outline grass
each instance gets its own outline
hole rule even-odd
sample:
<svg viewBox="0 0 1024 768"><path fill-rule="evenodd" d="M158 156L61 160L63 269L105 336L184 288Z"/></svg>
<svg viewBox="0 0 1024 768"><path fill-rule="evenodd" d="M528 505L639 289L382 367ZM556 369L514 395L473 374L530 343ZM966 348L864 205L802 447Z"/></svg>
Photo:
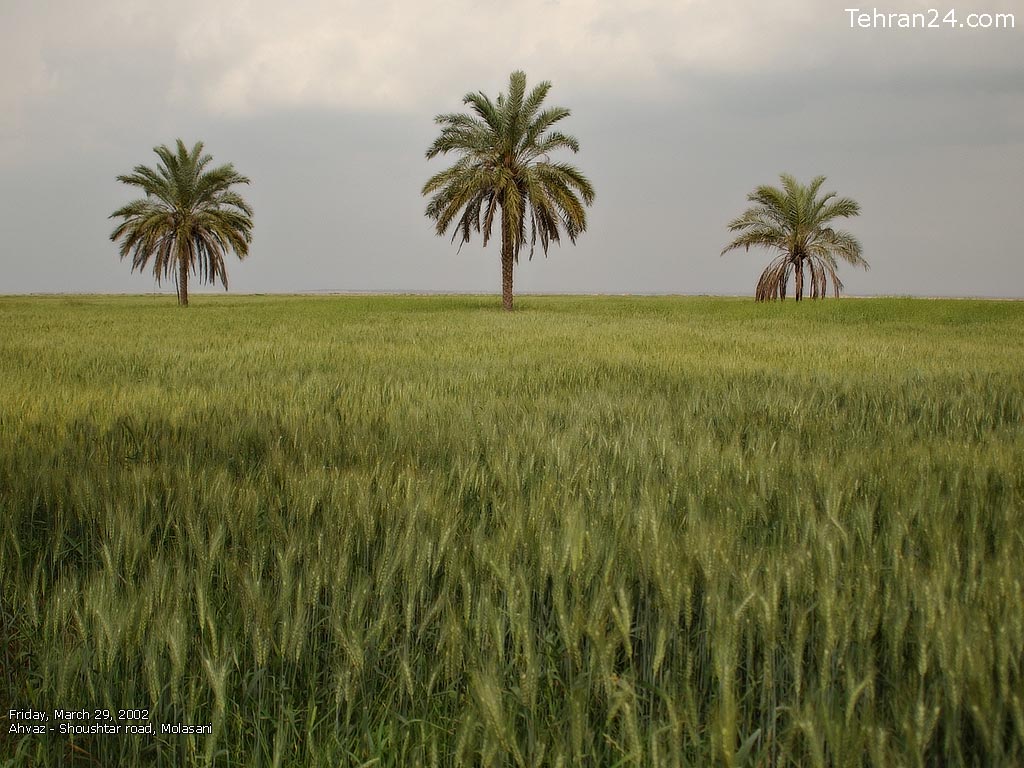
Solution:
<svg viewBox="0 0 1024 768"><path fill-rule="evenodd" d="M505 316L493 297L200 297L184 312L166 298L4 298L0 307L0 559L3 703L19 708L144 708L155 723L211 724L213 734L116 737L0 734L2 765L443 765L1007 766L1024 764L1024 303L888 300L756 304L746 299L521 298L517 314Z"/></svg>

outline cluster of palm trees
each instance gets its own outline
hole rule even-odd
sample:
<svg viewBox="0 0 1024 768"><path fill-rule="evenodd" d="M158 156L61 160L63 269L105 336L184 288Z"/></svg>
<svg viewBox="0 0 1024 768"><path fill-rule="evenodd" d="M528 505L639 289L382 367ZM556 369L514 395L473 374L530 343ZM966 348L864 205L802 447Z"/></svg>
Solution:
<svg viewBox="0 0 1024 768"><path fill-rule="evenodd" d="M436 116L442 131L427 151L427 159L451 153L458 157L453 165L429 178L421 192L430 197L426 211L439 236L453 229L452 242L468 243L474 230L487 246L497 221L501 239L502 299L505 310L513 309L513 269L528 241L531 259L538 241L546 256L550 242L559 242L563 233L574 243L587 227L585 206L591 205L595 193L591 183L575 165L552 161L550 155L559 150L579 151L579 140L554 128L571 113L567 108L542 106L552 84L546 80L527 92L525 73L516 70L510 77L508 92L493 100L481 92L467 94L463 101L470 111ZM187 307L189 274L206 283L228 285L225 260L229 251L245 259L252 239L252 209L232 187L250 182L229 164L210 168L212 159L198 142L190 149L179 139L174 150L163 145L154 149L160 160L156 169L141 165L117 180L142 190L146 196L117 209L110 217L121 219L110 239L120 243L120 258L131 258L133 272L151 264L156 280L174 278L180 304ZM859 241L849 233L832 229L830 221L859 215L859 204L834 192L818 195L825 178L820 175L805 186L788 174L781 175L782 187L760 186L747 197L754 205L729 224L729 230L740 233L721 253L758 246L778 251L757 282L756 300L785 299L790 278L794 278L795 298L801 301L806 287L810 298L825 297L829 281L837 297L843 285L837 273L839 259L867 268Z"/></svg>

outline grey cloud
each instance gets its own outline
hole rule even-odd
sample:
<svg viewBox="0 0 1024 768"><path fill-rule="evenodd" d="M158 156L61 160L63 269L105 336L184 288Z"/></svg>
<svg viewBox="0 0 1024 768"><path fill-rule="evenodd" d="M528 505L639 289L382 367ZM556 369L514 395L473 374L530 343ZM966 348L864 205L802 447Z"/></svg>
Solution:
<svg viewBox="0 0 1024 768"><path fill-rule="evenodd" d="M75 19L53 19L53 30L42 23L55 6L18 15L22 35L38 38L0 54L9 74L0 78L0 95L19 105L18 119L0 133L0 291L148 291L153 278L129 274L109 240L108 214L129 195L113 179L138 163L153 163L153 144L201 138L218 161L231 161L254 180L246 194L256 208L256 236L251 259L230 269L233 292L335 289L497 290L499 254L475 241L461 249L432 233L418 189L440 162L427 163L422 154L434 135L433 114L457 109L466 90L498 91L511 68L523 66L532 80L553 79L552 102L573 108L565 127L582 141L576 161L593 178L598 194L587 231L575 247L563 246L518 267L517 287L526 291L750 293L765 254L717 255L728 238L724 225L746 205L745 195L757 184L775 182L780 171L829 177L828 187L860 200L864 214L847 226L863 240L871 272L842 272L851 293L1023 295L1024 265L1010 225L1024 196L1024 67L1019 60L1019 31L931 39L848 33L817 4L782 5L786 20L808 9L791 42L806 41L815 24L827 23L803 60L785 53L785 39L774 26L744 60L727 67L720 56L683 54L656 22L687 17L651 1L623 23L659 45L638 69L606 53L606 66L588 77L522 39L509 48L523 54L479 70L474 53L453 46L443 67L421 66L415 97L399 108L385 99L340 104L334 91L300 88L298 100L279 99L231 111L211 108L201 82L225 83L225 60L247 58L245 49L201 57L180 42L181 29L170 28L171 42L160 43L160 17L143 22L138 42L126 42L112 5L76 30ZM15 85L9 70L17 65L42 73L34 86ZM716 3L692 3L693 19L712 18ZM252 39L273 44L264 19L256 18ZM735 6L738 39L749 42L749 26ZM0 38L19 35L6 26ZM212 41L228 33L213 28Z"/></svg>

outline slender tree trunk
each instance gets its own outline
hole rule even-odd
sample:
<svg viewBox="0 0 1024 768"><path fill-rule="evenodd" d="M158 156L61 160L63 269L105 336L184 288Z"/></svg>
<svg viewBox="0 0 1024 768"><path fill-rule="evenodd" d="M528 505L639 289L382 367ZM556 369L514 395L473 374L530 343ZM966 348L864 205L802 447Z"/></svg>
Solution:
<svg viewBox="0 0 1024 768"><path fill-rule="evenodd" d="M502 251L501 255L502 275L502 293L503 309L507 311L513 311L513 269L514 263L512 246L510 240L510 235L506 230L506 226L504 222L502 224Z"/></svg>
<svg viewBox="0 0 1024 768"><path fill-rule="evenodd" d="M183 307L188 307L188 260L185 258L179 258L179 274L178 278L179 300L179 305Z"/></svg>
<svg viewBox="0 0 1024 768"><path fill-rule="evenodd" d="M803 280L804 276L803 271L803 264L802 259L798 259L796 264L795 273L795 301L801 301L803 296Z"/></svg>

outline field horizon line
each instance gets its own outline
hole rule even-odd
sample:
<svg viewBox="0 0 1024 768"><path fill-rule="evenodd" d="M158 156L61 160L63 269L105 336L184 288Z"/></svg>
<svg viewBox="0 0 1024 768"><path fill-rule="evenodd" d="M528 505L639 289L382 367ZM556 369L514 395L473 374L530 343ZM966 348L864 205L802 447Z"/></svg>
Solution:
<svg viewBox="0 0 1024 768"><path fill-rule="evenodd" d="M244 297L363 297L367 296L440 298L449 297L500 297L501 293L497 291L452 291L413 289L407 290L393 289L318 289L299 291L280 291L225 292L206 289L192 290L193 294L207 297L220 296L235 298ZM536 292L527 291L517 293L519 297L544 298L695 298L754 299L750 294L693 292ZM852 294L820 299L804 299L809 302L827 300L912 299L916 300L997 301L1019 302L1024 301L1024 296L954 295L925 295L892 293L888 294ZM86 298L90 297L103 298L155 298L172 297L176 295L173 290L167 291L162 290L143 292L77 292L71 291L0 293L0 299L63 297Z"/></svg>

